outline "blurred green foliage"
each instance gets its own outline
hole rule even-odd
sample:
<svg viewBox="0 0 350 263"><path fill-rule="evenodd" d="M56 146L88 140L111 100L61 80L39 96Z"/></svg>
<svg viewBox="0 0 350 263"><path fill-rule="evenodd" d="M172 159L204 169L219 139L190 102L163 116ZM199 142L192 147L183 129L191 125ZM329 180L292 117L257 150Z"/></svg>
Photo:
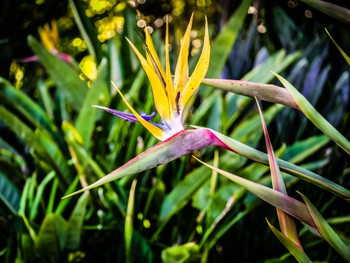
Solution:
<svg viewBox="0 0 350 263"><path fill-rule="evenodd" d="M142 51L142 28L147 25L153 28L152 36L159 51L163 51L164 16L169 13L173 61L175 63L179 44L191 12L196 13L191 45L191 65L195 65L202 43L204 14L208 16L212 45L211 63L207 76L238 79L263 83L277 83L271 71L284 75L346 138L350 138L349 123L349 66L325 33L325 27L348 55L350 40L347 21L329 16L299 1L189 1L179 0L115 1L79 0L59 1L47 0L15 1L3 0L0 9L0 167L0 258L2 262L157 262L226 262L233 259L237 262L289 262L294 260L269 229L265 217L273 224L277 222L275 209L226 178L215 174L187 156L143 173L110 183L87 194L61 201L61 197L97 180L157 142L141 125L124 122L89 105L98 104L124 111L128 109L110 85L112 79L136 108L150 114L154 109L149 84L145 74L124 38L126 36ZM305 167L349 189L350 158L340 148L332 144L298 111L263 102L264 116L277 156ZM266 151L259 117L252 99L202 86L187 117L191 124L212 128L252 147ZM326 219L342 235L349 235L349 203L330 193L284 173L285 183L291 196L302 200L295 190L302 192L311 200ZM271 178L267 167L230 152L212 147L193 153L202 160L212 164L215 150L219 155L217 161L220 168L263 185L271 185ZM342 257L306 225L297 223L299 235L308 256L315 261L338 262ZM40 41L38 28L57 20L59 36L54 52L47 50ZM21 59L36 55L37 61L25 63ZM67 62L56 54L66 54L74 59ZM337 5L350 9L348 1L338 1Z"/></svg>

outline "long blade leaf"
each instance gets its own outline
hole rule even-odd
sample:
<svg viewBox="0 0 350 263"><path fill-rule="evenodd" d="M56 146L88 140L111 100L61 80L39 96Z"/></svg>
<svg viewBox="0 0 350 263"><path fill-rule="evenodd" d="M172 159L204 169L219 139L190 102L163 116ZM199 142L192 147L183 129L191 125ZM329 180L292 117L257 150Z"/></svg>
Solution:
<svg viewBox="0 0 350 263"><path fill-rule="evenodd" d="M291 96L289 92L284 88L275 85L269 84L263 84L245 81L238 80L218 79L210 79L206 78L202 80L202 84L208 85L222 90L234 93L241 95L248 96L253 98L255 96L262 100L269 101L269 102L278 103L290 107L298 109L298 108Z"/></svg>
<svg viewBox="0 0 350 263"><path fill-rule="evenodd" d="M333 229L323 217L316 208L310 201L307 197L300 193L299 193L302 197L305 203L307 208L309 211L313 221L322 237L347 261L345 262L350 262L350 243L346 244L344 241Z"/></svg>
<svg viewBox="0 0 350 263"><path fill-rule="evenodd" d="M83 104L83 102L86 94L88 90L87 86L79 77L79 73L70 66L68 64L52 54L48 51L33 37L29 35L28 40L29 45L39 58L40 62L44 65L46 69L54 81L64 93L67 99L72 105L78 112Z"/></svg>
<svg viewBox="0 0 350 263"><path fill-rule="evenodd" d="M309 120L314 123L314 125L330 138L350 155L350 142L337 130L317 111L298 90L285 79L281 76L277 74L275 75L279 80L286 88L288 90L301 111L302 111Z"/></svg>
<svg viewBox="0 0 350 263"><path fill-rule="evenodd" d="M198 161L211 169L216 171L230 180L243 187L249 191L263 200L289 214L299 220L300 220L314 228L316 228L309 213L305 205L299 201L290 197L289 196L278 191L272 189L260 184L253 182L220 169L206 163L195 157L194 158Z"/></svg>
<svg viewBox="0 0 350 263"><path fill-rule="evenodd" d="M288 250L295 258L298 262L303 263L310 263L312 262L304 251L297 246L292 242L284 235L277 229L272 225L271 225L269 221L267 219L267 222L270 228L275 235Z"/></svg>

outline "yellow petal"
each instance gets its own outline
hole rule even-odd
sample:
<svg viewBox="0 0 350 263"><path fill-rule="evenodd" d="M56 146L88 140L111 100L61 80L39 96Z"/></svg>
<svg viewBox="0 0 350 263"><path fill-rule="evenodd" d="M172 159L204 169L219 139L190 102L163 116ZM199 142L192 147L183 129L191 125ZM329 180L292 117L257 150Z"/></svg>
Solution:
<svg viewBox="0 0 350 263"><path fill-rule="evenodd" d="M129 109L135 116L142 125L153 135L158 139L160 140L164 140L164 131L158 127L150 123L142 118L132 106L131 106L122 93L112 81L112 84L120 95L125 103Z"/></svg>
<svg viewBox="0 0 350 263"><path fill-rule="evenodd" d="M49 25L50 24L46 24L42 27L39 27L38 30L41 41L46 49L50 50L55 49L55 48L58 43L59 36L58 31L57 23L54 19L51 23L51 29Z"/></svg>
<svg viewBox="0 0 350 263"><path fill-rule="evenodd" d="M144 30L146 38L146 45L150 53L150 54L146 53L147 60L150 65L153 65L152 60L152 58L156 65L156 66L159 71L161 75L163 80L165 80L165 77L164 70L161 63L159 58L155 50L153 42L149 32L147 28L144 29Z"/></svg>
<svg viewBox="0 0 350 263"><path fill-rule="evenodd" d="M52 40L54 45L57 46L59 38L59 36L57 22L58 21L54 20L51 23L51 29L50 33L51 37Z"/></svg>
<svg viewBox="0 0 350 263"><path fill-rule="evenodd" d="M128 38L127 40L132 48L139 59L142 66L146 73L151 84L152 89L156 108L158 112L163 120L170 120L170 110L167 95L165 89L165 88L162 83L158 76L154 70L153 66L148 63L147 61L140 53Z"/></svg>
<svg viewBox="0 0 350 263"><path fill-rule="evenodd" d="M180 95L179 104L181 108L182 109L186 104L189 99L197 89L203 79L204 78L209 66L210 54L210 42L208 29L207 18L205 20L205 32L203 48L198 62L191 76L186 84Z"/></svg>
<svg viewBox="0 0 350 263"><path fill-rule="evenodd" d="M168 102L170 106L170 110L172 113L176 106L175 103L175 99L173 93L173 89L171 73L170 67L169 48L169 34L168 21L168 17L166 17L166 30L165 45L165 49L166 69L166 80L165 78L166 85L166 89L168 97Z"/></svg>
<svg viewBox="0 0 350 263"><path fill-rule="evenodd" d="M48 50L51 50L55 48L55 47L51 39L50 35L47 31L48 26L47 24L43 27L45 28L40 27L38 28L38 32L42 43L44 47Z"/></svg>
<svg viewBox="0 0 350 263"><path fill-rule="evenodd" d="M184 88L188 80L189 71L188 66L189 47L190 43L190 35L192 27L193 19L193 13L192 15L188 25L184 36L182 40L179 56L176 67L175 71L174 82L175 94L178 94L178 92L182 92L183 88Z"/></svg>

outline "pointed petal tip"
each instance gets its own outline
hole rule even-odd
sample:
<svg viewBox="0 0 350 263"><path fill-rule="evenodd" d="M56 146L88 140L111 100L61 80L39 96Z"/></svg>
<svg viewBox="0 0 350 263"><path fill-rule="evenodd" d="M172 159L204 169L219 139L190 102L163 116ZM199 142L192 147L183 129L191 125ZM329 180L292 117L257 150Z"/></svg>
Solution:
<svg viewBox="0 0 350 263"><path fill-rule="evenodd" d="M89 105L92 107L101 109L106 110L109 108L103 106L97 105Z"/></svg>

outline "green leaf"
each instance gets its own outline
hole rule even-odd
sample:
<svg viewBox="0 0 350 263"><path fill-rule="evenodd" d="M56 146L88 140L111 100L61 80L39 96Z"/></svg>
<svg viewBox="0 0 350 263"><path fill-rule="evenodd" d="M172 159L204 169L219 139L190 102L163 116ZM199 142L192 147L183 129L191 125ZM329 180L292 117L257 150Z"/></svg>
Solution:
<svg viewBox="0 0 350 263"><path fill-rule="evenodd" d="M277 229L272 225L270 223L268 220L266 220L270 228L275 235L288 250L295 258L298 262L303 263L305 263L312 262L304 251L294 243L291 241Z"/></svg>
<svg viewBox="0 0 350 263"><path fill-rule="evenodd" d="M130 190L127 209L125 220L124 232L124 236L126 253L126 262L128 263L132 262L132 249L131 249L133 233L133 222L134 212L135 202L134 204L137 180L133 180Z"/></svg>
<svg viewBox="0 0 350 263"><path fill-rule="evenodd" d="M110 67L110 78L113 83L118 87L122 87L124 83L125 74L127 70L123 66L123 60L122 62L123 55L123 51L122 47L121 38L117 37L113 37L115 38L108 40L107 45L107 50L109 59ZM136 80L139 78L137 77L134 79Z"/></svg>
<svg viewBox="0 0 350 263"><path fill-rule="evenodd" d="M311 122L326 135L330 138L344 150L350 155L350 142L338 131L312 106L302 94L285 79L277 74L275 75L279 80L288 90L299 108Z"/></svg>
<svg viewBox="0 0 350 263"><path fill-rule="evenodd" d="M199 262L201 255L199 252L199 246L194 243L188 243L181 245L177 245L170 247L167 248L162 251L161 256L162 262L169 263L178 263L195 262Z"/></svg>
<svg viewBox="0 0 350 263"><path fill-rule="evenodd" d="M37 86L40 96L42 102L47 115L50 120L53 120L54 118L54 108L55 106L52 98L50 95L50 91L49 93L50 86L46 84L47 83L40 79L39 78Z"/></svg>
<svg viewBox="0 0 350 263"><path fill-rule="evenodd" d="M237 125L235 127L233 131L229 136L233 138L251 146L255 146L258 144L263 133L261 129L260 118L258 114L252 117L242 121ZM284 107L280 105L273 105L265 110L263 114L266 122L268 125L283 108Z"/></svg>
<svg viewBox="0 0 350 263"><path fill-rule="evenodd" d="M102 102L103 105L109 105L109 96L107 87L110 85L106 83L107 79L107 60L103 59L100 64L98 70L98 76L88 91L87 95L79 112L79 114L75 123L75 126L77 130L81 135L86 145L91 144L91 137L94 129L98 114L98 110L90 106L94 104L99 104Z"/></svg>
<svg viewBox="0 0 350 263"><path fill-rule="evenodd" d="M4 108L0 106L0 118L3 122L7 124L12 131L15 132L18 137L25 142L28 146L33 147L38 158L41 162L45 161L45 165L49 164L57 171L60 178L61 183L60 187L64 187L64 184L68 185L71 181L71 172L67 164L67 161L57 145L53 140L51 136L44 130L39 130L35 133L26 125L14 114L8 111Z"/></svg>
<svg viewBox="0 0 350 263"><path fill-rule="evenodd" d="M57 57L52 54L48 51L33 37L29 35L28 40L29 45L39 58L40 62L44 65L46 69L55 83L64 93L66 98L72 105L75 110L79 111L83 105L84 99L88 90L87 86L79 77L78 72L64 61Z"/></svg>
<svg viewBox="0 0 350 263"><path fill-rule="evenodd" d="M58 262L66 242L67 230L67 224L65 220L61 216L53 214L47 214L40 228L38 236L35 242L35 250L40 256L50 260L52 262Z"/></svg>
<svg viewBox="0 0 350 263"><path fill-rule="evenodd" d="M19 138L19 139L23 140L26 144L30 146L35 147L38 152L41 153L43 152L43 148L39 145L37 144L35 135L33 131L25 124L14 114L6 109L4 107L0 106L0 117L1 121L5 123L12 131L16 133Z"/></svg>
<svg viewBox="0 0 350 263"><path fill-rule="evenodd" d="M318 136L313 136L308 138L304 140L295 142L293 145L288 146L285 152L283 153L282 158L283 159L287 160L292 163L298 163L304 160L326 145L330 141L328 137L324 135L316 135Z"/></svg>
<svg viewBox="0 0 350 263"><path fill-rule="evenodd" d="M190 174L186 175L185 179L180 182L176 186L165 198L162 204L159 217L159 220L164 222L168 221L171 216L175 214L191 199L193 195L203 184L205 182L209 179L211 174L204 169L204 167L199 167L191 172Z"/></svg>
<svg viewBox="0 0 350 263"><path fill-rule="evenodd" d="M42 128L46 129L50 134L56 138L58 138L57 130L58 130L56 126L50 121L47 115L40 106L36 103L28 96L23 92L19 90L12 86L9 82L4 79L0 77L0 97L13 106L17 110L27 118L27 120L31 122L35 127Z"/></svg>
<svg viewBox="0 0 350 263"><path fill-rule="evenodd" d="M350 262L350 244L348 243L344 243L345 239L340 237L333 229L323 217L315 207L306 196L302 195L304 194L299 193L303 199L306 205L306 206L309 211L313 221L315 224L318 231L321 235L347 262Z"/></svg>
<svg viewBox="0 0 350 263"><path fill-rule="evenodd" d="M74 209L67 223L67 235L66 239L65 248L72 250L76 250L79 248L82 232L82 228L88 202L89 197L88 193L84 193L84 194L80 196Z"/></svg>
<svg viewBox="0 0 350 263"><path fill-rule="evenodd" d="M210 67L209 68L206 75L209 78L218 78L223 68L235 42L241 29L243 26L247 11L250 5L250 1L242 1L241 5L237 9L233 15L232 15L224 28L220 30L220 32L215 39L211 49Z"/></svg>
<svg viewBox="0 0 350 263"><path fill-rule="evenodd" d="M31 206L29 207L30 211L29 219L30 221L34 221L39 209L39 206L43 199L43 195L45 188L50 181L56 176L56 172L52 171L48 174L47 174L43 180L39 185L33 202Z"/></svg>
<svg viewBox="0 0 350 263"><path fill-rule="evenodd" d="M63 122L62 126L63 132L64 130L66 140L69 146L69 150L71 154L75 160L74 165L75 166L79 176L83 176L84 178L88 178L93 176L97 176L97 178L103 178L105 174L101 167L93 159L91 155L82 144L82 140L80 135L73 125L68 122ZM122 203L126 196L123 189L117 183L116 186L118 190L118 194L120 194L121 199L112 199L119 207L126 207ZM105 185L108 190L114 191L110 185Z"/></svg>
<svg viewBox="0 0 350 263"><path fill-rule="evenodd" d="M18 189L0 170L0 199L1 207L0 211L4 214L8 214L8 212L12 214L17 214L19 208L21 197Z"/></svg>
<svg viewBox="0 0 350 263"><path fill-rule="evenodd" d="M295 52L290 54L286 56L286 52L284 50L280 50L270 55L267 60L255 67L249 72L244 76L242 77L241 81L246 81L262 83L268 83L273 80L274 76L271 72L272 70L276 72L281 72L285 69L292 63L301 56L301 52Z"/></svg>
<svg viewBox="0 0 350 263"><path fill-rule="evenodd" d="M45 155L41 156L46 159L47 159L49 164L57 171L57 175L59 178L61 183L60 187L64 187L64 184L68 185L72 182L73 178L73 173L68 165L68 161L65 156L62 152L60 148L47 133L43 130L38 130L35 135L37 143L42 146L45 150Z"/></svg>

